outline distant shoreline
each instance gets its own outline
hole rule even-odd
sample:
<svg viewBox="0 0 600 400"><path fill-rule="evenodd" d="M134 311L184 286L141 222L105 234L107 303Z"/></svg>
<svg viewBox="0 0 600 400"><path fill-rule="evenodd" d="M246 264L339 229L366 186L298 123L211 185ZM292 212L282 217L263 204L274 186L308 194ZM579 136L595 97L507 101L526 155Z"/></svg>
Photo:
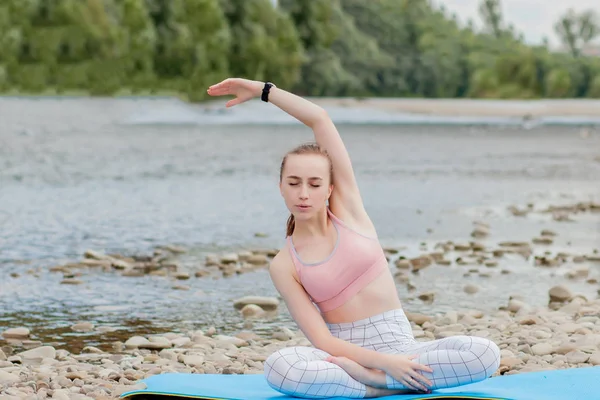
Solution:
<svg viewBox="0 0 600 400"><path fill-rule="evenodd" d="M532 118L552 116L565 116L600 117L600 99L555 99L521 100L471 99L434 99L412 98L368 98L364 99L346 98L335 98L323 97L310 99L316 103L324 107L372 108L384 111L392 112L441 116L477 116L500 117Z"/></svg>
<svg viewBox="0 0 600 400"><path fill-rule="evenodd" d="M577 117L600 118L600 99L571 98L565 99L541 99L525 100L519 99L453 98L434 99L426 98L382 98L328 97L305 97L324 108L345 108L361 110L370 109L402 115L449 117L493 117L502 118L531 119L547 117ZM39 94L0 94L0 100L27 100L48 99L65 100L80 99L105 101L115 99L163 100L168 99L178 100L195 107L214 109L223 107L226 99L212 98L196 103L189 103L180 97L172 93L146 94L133 95L125 93L112 96L94 96L75 92L62 94L45 93ZM255 102L261 101L256 98Z"/></svg>

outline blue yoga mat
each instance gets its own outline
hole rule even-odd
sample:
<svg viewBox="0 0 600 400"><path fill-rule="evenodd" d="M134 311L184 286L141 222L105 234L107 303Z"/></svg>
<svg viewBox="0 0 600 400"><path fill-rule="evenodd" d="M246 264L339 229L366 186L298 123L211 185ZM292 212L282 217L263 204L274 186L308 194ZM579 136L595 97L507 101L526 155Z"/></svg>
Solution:
<svg viewBox="0 0 600 400"><path fill-rule="evenodd" d="M591 400L600 399L600 366L524 373L490 378L484 381L453 388L441 389L432 394L416 395L399 395L383 397L387 400L446 399L514 400ZM262 374L243 375L167 373L150 377L142 381L147 385L146 389L127 392L120 396L124 398L140 395L174 396L199 399L240 400L270 400L299 399L286 396L270 388ZM344 398L337 397L330 400L341 400Z"/></svg>

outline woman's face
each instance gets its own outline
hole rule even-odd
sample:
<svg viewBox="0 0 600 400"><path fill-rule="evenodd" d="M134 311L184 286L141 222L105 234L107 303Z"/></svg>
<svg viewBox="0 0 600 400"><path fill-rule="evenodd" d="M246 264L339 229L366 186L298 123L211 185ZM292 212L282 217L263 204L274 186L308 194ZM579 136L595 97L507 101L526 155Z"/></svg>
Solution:
<svg viewBox="0 0 600 400"><path fill-rule="evenodd" d="M311 218L320 210L324 207L331 194L333 187L330 181L330 166L328 158L319 154L290 154L287 157L282 174L280 185L280 190L287 207L294 216L296 220L306 220Z"/></svg>

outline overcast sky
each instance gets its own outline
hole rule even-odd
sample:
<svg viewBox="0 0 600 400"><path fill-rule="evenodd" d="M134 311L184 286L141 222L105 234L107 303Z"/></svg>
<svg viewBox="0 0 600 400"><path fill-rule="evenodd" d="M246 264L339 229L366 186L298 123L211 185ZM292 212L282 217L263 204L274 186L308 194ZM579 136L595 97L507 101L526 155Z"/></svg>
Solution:
<svg viewBox="0 0 600 400"><path fill-rule="evenodd" d="M548 36L551 45L555 46L559 43L553 30L553 26L556 20L570 7L578 11L593 9L600 15L600 0L501 0L503 14L506 21L514 24L518 32L522 32L529 43L541 43L543 36ZM455 12L461 21L466 21L471 17L478 27L481 27L481 19L478 13L478 6L481 0L432 0L439 4L445 4L450 11Z"/></svg>

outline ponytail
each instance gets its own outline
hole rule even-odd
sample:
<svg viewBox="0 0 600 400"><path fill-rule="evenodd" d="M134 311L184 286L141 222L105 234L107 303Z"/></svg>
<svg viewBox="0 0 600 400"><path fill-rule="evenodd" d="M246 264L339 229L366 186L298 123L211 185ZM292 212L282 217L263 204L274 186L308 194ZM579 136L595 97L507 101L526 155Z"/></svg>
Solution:
<svg viewBox="0 0 600 400"><path fill-rule="evenodd" d="M293 214L290 214L290 215L287 221L287 230L286 237L288 237L292 235L295 227L295 219Z"/></svg>

